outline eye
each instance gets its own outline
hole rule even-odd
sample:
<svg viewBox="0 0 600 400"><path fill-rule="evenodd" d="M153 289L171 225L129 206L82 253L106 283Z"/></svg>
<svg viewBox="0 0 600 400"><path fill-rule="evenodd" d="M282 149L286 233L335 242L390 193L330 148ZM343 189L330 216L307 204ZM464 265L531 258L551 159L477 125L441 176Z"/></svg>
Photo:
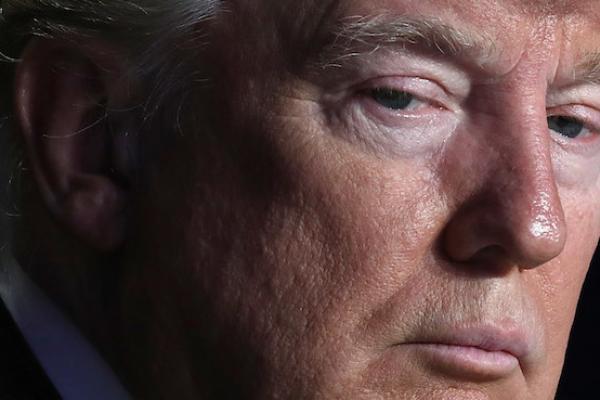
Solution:
<svg viewBox="0 0 600 400"><path fill-rule="evenodd" d="M336 104L336 119L344 123L344 129L353 132L352 137L360 138L361 145L367 143L374 152L383 152L404 157L415 157L419 154L436 151L448 136L455 132L460 116L456 101L436 79L428 79L415 76L404 76L398 75L377 77L344 88Z"/></svg>
<svg viewBox="0 0 600 400"><path fill-rule="evenodd" d="M367 91L367 94L376 102L380 105L391 110L397 111L413 109L423 104L423 102L410 93L405 91L397 90L390 88L375 88Z"/></svg>
<svg viewBox="0 0 600 400"><path fill-rule="evenodd" d="M550 116L547 118L549 130L550 129L567 138L574 139L582 135L586 134L588 130L583 122L582 122L576 118L564 116Z"/></svg>

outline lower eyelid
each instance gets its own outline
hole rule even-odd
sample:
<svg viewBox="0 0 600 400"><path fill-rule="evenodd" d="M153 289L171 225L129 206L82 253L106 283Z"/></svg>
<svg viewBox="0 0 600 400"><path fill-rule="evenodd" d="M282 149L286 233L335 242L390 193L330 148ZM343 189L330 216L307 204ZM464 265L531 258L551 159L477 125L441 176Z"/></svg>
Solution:
<svg viewBox="0 0 600 400"><path fill-rule="evenodd" d="M366 103L362 106L367 108L371 112L384 113L389 115L395 117L413 118L422 116L427 113L426 109L437 109L434 107L432 107L425 102L418 100L416 100L420 102L415 106L411 106L410 108L402 109L395 110L387 107L379 103L375 100L371 98L364 98L360 101ZM374 108L375 110L371 110Z"/></svg>

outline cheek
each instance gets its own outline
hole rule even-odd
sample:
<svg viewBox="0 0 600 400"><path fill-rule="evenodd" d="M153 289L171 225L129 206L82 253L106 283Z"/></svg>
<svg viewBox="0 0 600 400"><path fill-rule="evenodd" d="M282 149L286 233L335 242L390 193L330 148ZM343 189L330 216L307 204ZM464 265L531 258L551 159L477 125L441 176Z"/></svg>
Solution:
<svg viewBox="0 0 600 400"><path fill-rule="evenodd" d="M337 385L325 385L326 381L349 381L364 368L369 356L361 352L365 345L362 325L377 307L399 291L423 265L423 259L430 254L434 239L441 228L440 199L433 191L434 185L427 165L393 163L357 155L343 143L318 143L300 147L287 143L276 152L288 155L283 162L270 165L281 184L270 202L241 192L230 196L218 214L226 214L225 210L244 210L243 214L231 215L210 223L206 214L198 215L195 227L214 225L229 227L220 240L222 245L203 243L202 249L223 249L219 253L195 262L200 271L203 264L219 264L218 270L204 278L218 314L230 318L218 324L246 334L244 340L269 364L277 379L303 381L295 387L298 391L323 385L334 389ZM190 257L194 258L197 245L190 245ZM198 229L190 228L191 240ZM336 141L330 138L317 138L318 141Z"/></svg>
<svg viewBox="0 0 600 400"><path fill-rule="evenodd" d="M546 332L549 345L549 357L560 362L556 362L551 365L561 365L580 293L593 254L597 244L600 225L600 215L595 205L585 199L598 198L587 193L584 197L581 193L571 192L562 192L561 197L567 223L567 241L563 252L556 258L543 267L526 276L525 283L530 288L530 292L538 298L538 302L541 306L547 328Z"/></svg>
<svg viewBox="0 0 600 400"><path fill-rule="evenodd" d="M326 151L306 157L298 157L299 164L292 169L301 172L303 179L296 188L304 200L297 210L309 232L310 239L300 245L311 247L316 243L321 248L312 263L317 275L326 274L328 283L338 288L327 288L346 293L354 301L375 302L388 296L386 288L398 288L416 269L421 260L431 251L432 243L440 227L440 200L433 190L434 184L427 166L416 163L390 162L353 156L351 151L343 155L344 147L324 143L313 147L322 149L337 148L337 159Z"/></svg>
<svg viewBox="0 0 600 400"><path fill-rule="evenodd" d="M274 303L279 320L273 328L277 336L286 336L295 342L295 346L278 349L277 356L284 365L284 357L301 361L304 367L318 372L323 380L345 380L364 367L368 356L363 356L360 349L365 346L362 325L377 308L398 292L423 265L423 259L429 255L441 224L439 197L435 195L429 169L424 165L405 165L400 162L388 163L354 156L340 144L321 143L310 147L311 154L296 153L289 163L290 191L285 193L269 218L278 229L264 231L264 240L272 251L257 261L267 270L274 297L286 300ZM336 155L324 150L314 149L336 149Z"/></svg>
<svg viewBox="0 0 600 400"><path fill-rule="evenodd" d="M573 299L571 303L576 303L592 257L597 245L600 232L600 211L595 200L600 195L599 191L561 191L561 198L567 226L567 240L564 250L556 259L552 261L548 269L552 281L556 282L556 295L562 295Z"/></svg>
<svg viewBox="0 0 600 400"><path fill-rule="evenodd" d="M597 190L600 183L600 152L596 146L592 144L585 155L579 154L565 150L560 145L553 141L551 145L553 167L556 180L561 186L569 188L574 191Z"/></svg>

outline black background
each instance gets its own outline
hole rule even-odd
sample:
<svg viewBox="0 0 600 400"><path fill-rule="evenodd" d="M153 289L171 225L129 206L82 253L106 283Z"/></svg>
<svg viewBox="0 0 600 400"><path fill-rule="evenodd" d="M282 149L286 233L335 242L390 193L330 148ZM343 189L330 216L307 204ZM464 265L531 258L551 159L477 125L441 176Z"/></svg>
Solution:
<svg viewBox="0 0 600 400"><path fill-rule="evenodd" d="M598 249L593 260L583 289L574 324L566 357L565 364L556 400L600 400L600 337L598 333L598 306L600 298L600 253Z"/></svg>

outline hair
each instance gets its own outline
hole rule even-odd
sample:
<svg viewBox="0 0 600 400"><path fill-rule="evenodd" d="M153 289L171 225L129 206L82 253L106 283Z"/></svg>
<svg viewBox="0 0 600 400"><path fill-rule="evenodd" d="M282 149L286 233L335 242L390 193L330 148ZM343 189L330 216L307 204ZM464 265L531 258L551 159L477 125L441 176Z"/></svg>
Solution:
<svg viewBox="0 0 600 400"><path fill-rule="evenodd" d="M22 146L15 132L13 97L14 75L20 56L30 40L35 37L69 40L91 38L98 38L115 44L127 52L132 73L139 81L151 83L142 106L145 119L155 114L171 93L189 89L190 79L198 81L191 62L184 57L193 57L194 49L203 46L205 39L198 23L215 15L220 5L219 0L0 0L0 196L7 216L18 216L19 191L19 177L23 166Z"/></svg>

